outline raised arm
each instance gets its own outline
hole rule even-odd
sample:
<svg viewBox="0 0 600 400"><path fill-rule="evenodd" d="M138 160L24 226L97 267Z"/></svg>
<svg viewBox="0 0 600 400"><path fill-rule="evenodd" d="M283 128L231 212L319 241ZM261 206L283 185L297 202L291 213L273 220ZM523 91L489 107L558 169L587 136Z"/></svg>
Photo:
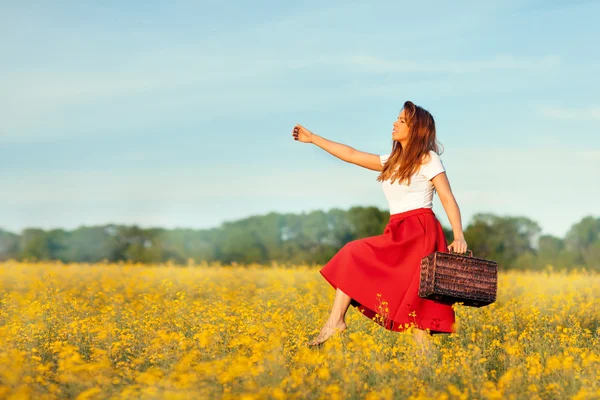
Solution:
<svg viewBox="0 0 600 400"><path fill-rule="evenodd" d="M293 132L294 141L295 140L306 143L312 143L323 149L331 154L344 161L350 163L372 170L381 171L382 167L379 155L359 151L347 145L329 140L315 134L298 124L294 127Z"/></svg>

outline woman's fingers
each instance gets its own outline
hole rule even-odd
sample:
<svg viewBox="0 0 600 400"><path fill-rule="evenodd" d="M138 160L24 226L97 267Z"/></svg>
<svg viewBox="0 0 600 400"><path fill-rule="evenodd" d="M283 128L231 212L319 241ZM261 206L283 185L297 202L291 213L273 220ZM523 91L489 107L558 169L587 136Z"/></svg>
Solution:
<svg viewBox="0 0 600 400"><path fill-rule="evenodd" d="M456 253L466 253L468 245L467 247L466 243L458 242L453 242L448 246L448 250L452 251Z"/></svg>
<svg viewBox="0 0 600 400"><path fill-rule="evenodd" d="M295 140L303 142L307 142L306 134L307 135L308 134L306 129L301 126L300 124L295 124L297 125L293 128L293 132L292 135L294 139Z"/></svg>

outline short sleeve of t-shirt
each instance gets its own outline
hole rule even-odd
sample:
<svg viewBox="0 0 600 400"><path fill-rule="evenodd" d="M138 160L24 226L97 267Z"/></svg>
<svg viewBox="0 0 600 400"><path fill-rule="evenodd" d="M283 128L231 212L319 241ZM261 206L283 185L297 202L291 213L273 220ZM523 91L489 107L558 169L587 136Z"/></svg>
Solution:
<svg viewBox="0 0 600 400"><path fill-rule="evenodd" d="M444 166L439 155L433 151L429 151L429 161L421 166L421 172L429 181L434 177L440 173L445 172Z"/></svg>
<svg viewBox="0 0 600 400"><path fill-rule="evenodd" d="M383 166L388 159L391 154L390 152L390 154L380 155L380 161Z"/></svg>

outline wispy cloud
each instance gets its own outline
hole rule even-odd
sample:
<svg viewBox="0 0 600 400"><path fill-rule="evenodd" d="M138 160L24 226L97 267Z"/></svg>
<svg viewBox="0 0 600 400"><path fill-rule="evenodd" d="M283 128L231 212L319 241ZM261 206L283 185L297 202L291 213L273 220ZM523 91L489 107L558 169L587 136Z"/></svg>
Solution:
<svg viewBox="0 0 600 400"><path fill-rule="evenodd" d="M262 93L269 92L269 82L273 82L286 73L303 67L305 63L242 49L234 54L209 53L200 48L175 46L167 49L160 48L120 57L110 65L102 63L93 68L79 68L68 63L43 69L27 68L14 71L1 71L4 83L0 96L0 107L3 111L3 118L0 122L0 140L26 141L52 137L91 136L96 135L90 127L117 125L125 128L132 125L157 124L157 119L176 113L206 114L208 118L219 107L228 108L240 98L245 101L257 97L257 89L266 86Z"/></svg>
<svg viewBox="0 0 600 400"><path fill-rule="evenodd" d="M578 120L591 121L600 120L600 105L594 105L586 107L574 108L558 107L554 106L538 105L537 110L539 113L549 118L565 120Z"/></svg>
<svg viewBox="0 0 600 400"><path fill-rule="evenodd" d="M551 68L560 64L561 58L555 55L533 58L522 58L511 55L501 54L488 59L472 60L425 61L407 60L390 61L376 56L344 54L293 59L268 55L253 54L249 63L249 54L239 53L235 55L217 54L197 54L199 50L192 48L160 49L132 56L128 59L117 60L119 67L80 72L60 71L41 73L27 70L5 75L7 90L0 97L0 104L16 110L28 110L72 104L94 99L135 94L146 94L179 89L199 89L220 87L221 91L237 90L236 84L259 80L269 80L280 74L291 73L303 69L317 68L335 71L340 67L354 66L363 71L380 73L387 72L451 73L460 74L496 70L538 70L542 68Z"/></svg>
<svg viewBox="0 0 600 400"><path fill-rule="evenodd" d="M502 70L522 71L523 70L536 70L556 67L562 62L561 57L557 55L550 55L539 57L519 57L508 54L499 54L491 58L475 60L441 60L433 62L422 62L407 60L390 60L368 55L360 55L347 57L344 61L351 65L356 66L366 71L377 73L385 73L394 72L403 73L410 72L433 73L452 73L456 74L473 73L489 71Z"/></svg>
<svg viewBox="0 0 600 400"><path fill-rule="evenodd" d="M188 48L184 49L157 50L147 53L132 56L127 59L116 60L117 67L99 66L97 70L73 71L67 64L60 70L40 72L33 70L26 70L10 73L5 73L7 90L0 98L3 103L19 106L33 102L42 106L53 104L68 104L94 98L148 93L176 89L223 85L242 82L248 79L267 78L286 65L277 65L270 59L253 58L252 62L242 68L240 64L245 56L217 55L210 54L198 55L199 49Z"/></svg>

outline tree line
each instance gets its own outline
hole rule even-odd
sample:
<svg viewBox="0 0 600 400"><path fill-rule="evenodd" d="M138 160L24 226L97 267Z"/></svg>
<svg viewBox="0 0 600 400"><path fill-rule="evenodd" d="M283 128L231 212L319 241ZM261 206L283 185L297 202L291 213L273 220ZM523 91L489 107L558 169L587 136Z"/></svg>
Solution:
<svg viewBox="0 0 600 400"><path fill-rule="evenodd" d="M347 210L337 208L298 214L273 212L228 222L211 229L167 229L109 224L101 226L83 226L73 230L55 229L46 231L38 228L28 228L17 234L0 229L0 260L13 259L23 261L59 260L63 262L125 262L158 263L171 262L178 265L187 265L191 260L197 263L219 261L224 264L268 263L275 261L281 264L324 264L349 241L381 234L389 220L389 212L375 207L353 207ZM521 216L498 216L487 212L474 215L464 230L466 240L474 256L496 261L501 269L540 270L552 265L554 269L584 268L600 271L600 219L589 215L573 225L563 238L542 233L539 225L531 219ZM449 244L453 238L451 229L443 227Z"/></svg>

